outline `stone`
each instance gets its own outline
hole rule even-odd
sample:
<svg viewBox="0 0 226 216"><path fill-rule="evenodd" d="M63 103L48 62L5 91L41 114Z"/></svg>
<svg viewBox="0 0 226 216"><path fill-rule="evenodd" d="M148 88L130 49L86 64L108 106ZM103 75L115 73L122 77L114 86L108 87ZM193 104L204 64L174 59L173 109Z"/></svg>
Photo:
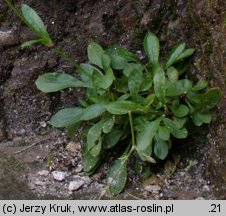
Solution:
<svg viewBox="0 0 226 216"><path fill-rule="evenodd" d="M46 184L47 183L39 180L37 180L37 182L36 180L34 184L40 186L45 186Z"/></svg>
<svg viewBox="0 0 226 216"><path fill-rule="evenodd" d="M78 173L82 171L83 169L83 167L80 163L75 170L76 173Z"/></svg>
<svg viewBox="0 0 226 216"><path fill-rule="evenodd" d="M47 125L48 124L44 121L41 121L40 124L41 127L45 128Z"/></svg>
<svg viewBox="0 0 226 216"><path fill-rule="evenodd" d="M87 176L84 176L80 178L86 183L84 184L90 184L92 182L91 178Z"/></svg>
<svg viewBox="0 0 226 216"><path fill-rule="evenodd" d="M149 186L145 186L145 190L154 194L159 194L159 193L161 189L162 188L158 185L147 185Z"/></svg>
<svg viewBox="0 0 226 216"><path fill-rule="evenodd" d="M79 180L72 181L69 183L68 190L71 191L75 191L82 187L85 183L85 181L81 179L77 179Z"/></svg>
<svg viewBox="0 0 226 216"><path fill-rule="evenodd" d="M71 142L70 141L66 147L66 150L70 152L74 152L73 153L80 151L78 150L81 150L81 146L79 144L72 141Z"/></svg>
<svg viewBox="0 0 226 216"><path fill-rule="evenodd" d="M38 175L43 176L48 176L49 172L48 170L42 170L38 172Z"/></svg>
<svg viewBox="0 0 226 216"><path fill-rule="evenodd" d="M15 28L8 29L4 28L5 29L1 28L0 31L0 46L8 46L17 45L19 42L18 37L19 39L18 30L17 32Z"/></svg>
<svg viewBox="0 0 226 216"><path fill-rule="evenodd" d="M66 176L66 173L65 172L57 171L53 171L52 173L55 180L60 181L61 181L65 180Z"/></svg>

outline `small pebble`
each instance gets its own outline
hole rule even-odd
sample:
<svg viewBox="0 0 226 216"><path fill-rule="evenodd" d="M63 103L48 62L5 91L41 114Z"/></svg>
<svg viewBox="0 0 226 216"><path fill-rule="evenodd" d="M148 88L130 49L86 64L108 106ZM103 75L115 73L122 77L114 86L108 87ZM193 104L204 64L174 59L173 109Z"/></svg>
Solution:
<svg viewBox="0 0 226 216"><path fill-rule="evenodd" d="M47 125L48 124L44 121L41 121L40 124L41 127L45 128Z"/></svg>
<svg viewBox="0 0 226 216"><path fill-rule="evenodd" d="M83 169L83 167L80 163L75 170L76 173L78 173L82 171Z"/></svg>
<svg viewBox="0 0 226 216"><path fill-rule="evenodd" d="M48 170L42 170L38 172L38 175L43 176L48 176L49 172Z"/></svg>
<svg viewBox="0 0 226 216"><path fill-rule="evenodd" d="M90 184L92 182L91 178L87 176L84 176L80 178L86 183L84 184Z"/></svg>
<svg viewBox="0 0 226 216"><path fill-rule="evenodd" d="M34 184L40 186L45 186L46 184L47 183L39 180L37 180L37 182L36 180Z"/></svg>
<svg viewBox="0 0 226 216"><path fill-rule="evenodd" d="M66 174L65 172L57 171L53 171L52 173L55 180L60 181L61 181L65 180Z"/></svg>
<svg viewBox="0 0 226 216"><path fill-rule="evenodd" d="M159 192L161 189L162 188L158 185L147 185L149 186L145 186L145 190L153 193L154 194L159 194Z"/></svg>
<svg viewBox="0 0 226 216"><path fill-rule="evenodd" d="M70 152L74 152L73 153L80 151L78 150L81 150L81 146L78 144L72 141L71 142L70 141L66 147L66 150Z"/></svg>
<svg viewBox="0 0 226 216"><path fill-rule="evenodd" d="M69 191L73 191L77 190L85 184L85 183L81 178L80 180L72 181L69 183L68 189Z"/></svg>
<svg viewBox="0 0 226 216"><path fill-rule="evenodd" d="M210 191L210 187L208 185L204 185L203 188L203 190L208 191Z"/></svg>

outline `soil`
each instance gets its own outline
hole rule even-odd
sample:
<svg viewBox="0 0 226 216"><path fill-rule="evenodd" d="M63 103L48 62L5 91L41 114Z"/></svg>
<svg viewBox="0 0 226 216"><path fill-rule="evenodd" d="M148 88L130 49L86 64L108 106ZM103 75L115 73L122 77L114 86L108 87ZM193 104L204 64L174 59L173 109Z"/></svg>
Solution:
<svg viewBox="0 0 226 216"><path fill-rule="evenodd" d="M196 48L196 52L189 64L189 75L193 80L208 79L210 87L219 86L224 93L224 97L219 105L213 112L214 118L210 126L194 129L189 139L174 143L174 147L169 157L161 164L154 168L152 176L145 180L137 177L132 170L129 170L129 180L125 191L116 198L121 199L226 199L226 77L226 43L225 39L226 31L226 2L222 0L177 0L130 0L126 1L118 0L67 0L63 1L57 0L41 1L29 0L24 1L14 0L14 4L18 7L24 2L34 8L43 19L54 42L57 46L63 48L65 52L79 62L87 62L86 48L90 41L95 41L104 46L118 44L144 57L142 42L145 32L150 31L156 34L160 38L162 59L177 42L186 42L187 46ZM45 94L36 89L34 82L41 73L52 71L64 71L70 74L75 74L74 69L66 61L55 54L53 50L44 47L40 45L24 49L19 48L21 43L34 37L33 33L21 22L2 0L0 0L0 199L98 199L106 184L106 174L112 162L106 161L93 176L85 177L82 168L82 152L81 129L74 138L69 138L64 131L56 130L48 125L48 121L53 114L62 107L69 107L77 105L79 99L83 97L82 89L70 90L52 94ZM58 181L53 177L53 171L62 171L65 175L65 179ZM80 182L81 186L74 191L69 190L69 184L73 181ZM106 193L103 198L109 199L113 198ZM22 149L32 145L27 151Z"/></svg>

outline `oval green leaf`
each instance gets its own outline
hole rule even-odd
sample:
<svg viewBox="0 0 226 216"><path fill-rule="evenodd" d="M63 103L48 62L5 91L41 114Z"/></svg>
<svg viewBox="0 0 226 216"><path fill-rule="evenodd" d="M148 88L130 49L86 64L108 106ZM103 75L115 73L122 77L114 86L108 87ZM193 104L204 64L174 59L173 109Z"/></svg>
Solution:
<svg viewBox="0 0 226 216"><path fill-rule="evenodd" d="M88 57L90 61L91 62L96 65L100 67L101 68L103 68L102 63L102 56L104 55L104 51L102 47L97 43L93 42L91 42L88 47L87 49Z"/></svg>
<svg viewBox="0 0 226 216"><path fill-rule="evenodd" d="M186 58L190 57L195 51L195 49L193 48L188 48L190 49L186 49L176 58L176 62L183 60Z"/></svg>
<svg viewBox="0 0 226 216"><path fill-rule="evenodd" d="M124 133L124 130L120 129L113 128L109 133L105 135L104 139L103 143L104 141L104 148L109 149L113 147L117 144Z"/></svg>
<svg viewBox="0 0 226 216"><path fill-rule="evenodd" d="M144 43L143 43L146 55L147 55L149 60L151 64L156 65L154 64L158 64L160 48L159 41L157 37L157 36L150 32L148 32L145 37L144 39Z"/></svg>
<svg viewBox="0 0 226 216"><path fill-rule="evenodd" d="M111 131L114 125L115 120L115 116L109 116L111 117L107 118L103 126L103 132L107 134L108 133Z"/></svg>
<svg viewBox="0 0 226 216"><path fill-rule="evenodd" d="M170 132L173 136L179 139L186 138L188 134L187 130L184 127L180 129L177 127L176 123L172 121L173 120L167 118L163 118L163 121L165 125L166 125Z"/></svg>
<svg viewBox="0 0 226 216"><path fill-rule="evenodd" d="M85 109L76 107L74 108L66 108L59 111L53 116L49 122L52 126L59 127L67 127L75 124L80 121L82 115L83 115L84 110Z"/></svg>
<svg viewBox="0 0 226 216"><path fill-rule="evenodd" d="M88 152L84 154L83 159L83 167L84 171L87 175L91 175L95 170L98 165L99 161L100 161L100 157L95 157L93 156Z"/></svg>
<svg viewBox="0 0 226 216"><path fill-rule="evenodd" d="M117 101L113 102L106 106L107 111L111 113L112 114L119 115L128 114L129 111L134 112L141 112L143 111L143 107L142 107L138 104L132 101Z"/></svg>
<svg viewBox="0 0 226 216"><path fill-rule="evenodd" d="M92 105L91 105L85 109L84 108L83 114L80 118L80 120L85 121L93 119L99 116L106 111L106 104L104 103L97 103Z"/></svg>
<svg viewBox="0 0 226 216"><path fill-rule="evenodd" d="M141 151L142 151L148 148L152 143L153 138L155 135L158 129L160 122L160 120L158 119L151 122L146 122L144 126L140 132L138 133L137 134L137 148Z"/></svg>
<svg viewBox="0 0 226 216"><path fill-rule="evenodd" d="M51 73L46 73L42 75L39 76L35 83L38 89L46 93L55 92L56 92L63 89L73 87L90 87L90 85L79 80L70 75L58 72L55 72Z"/></svg>
<svg viewBox="0 0 226 216"><path fill-rule="evenodd" d="M180 105L176 107L172 107L171 109L173 113L175 116L180 118L181 117L185 117L189 112L189 110L187 106L182 104L180 104Z"/></svg>
<svg viewBox="0 0 226 216"><path fill-rule="evenodd" d="M133 69L130 73L129 77L128 78L128 87L131 94L134 95L138 93L140 89L141 85L143 81L143 74L142 70L138 70L137 68L133 68Z"/></svg>
<svg viewBox="0 0 226 216"><path fill-rule="evenodd" d="M122 159L117 159L113 165L110 169L110 171L108 177L108 181L110 188L109 186L110 192L111 194L116 195L120 193L124 189L127 179L127 161L126 161Z"/></svg>
<svg viewBox="0 0 226 216"><path fill-rule="evenodd" d="M155 74L153 79L154 85L155 94L157 98L159 98L162 103L164 103L165 99L166 91L166 85L165 74L163 70L159 67L158 71Z"/></svg>
<svg viewBox="0 0 226 216"><path fill-rule="evenodd" d="M47 43L46 45L52 45L52 42L44 24L41 18L40 17L32 8L25 4L22 4L21 10L23 15L23 16L29 25L30 28L36 33L43 38L44 38Z"/></svg>
<svg viewBox="0 0 226 216"><path fill-rule="evenodd" d="M208 82L206 81L199 81L192 89L192 91L198 91L204 89L208 84Z"/></svg>
<svg viewBox="0 0 226 216"><path fill-rule="evenodd" d="M166 63L165 62L165 67L163 68L167 69L168 68L175 63L177 59L184 50L185 48L185 43L182 43L178 45L174 48L173 49L171 52L169 57Z"/></svg>
<svg viewBox="0 0 226 216"><path fill-rule="evenodd" d="M211 114L210 112L202 113L198 113L200 112L196 113L195 113L191 115L192 120L193 122L196 126L200 126L204 123L209 124L211 122L212 118Z"/></svg>
<svg viewBox="0 0 226 216"><path fill-rule="evenodd" d="M102 120L92 126L89 130L87 134L87 143L86 147L87 147L86 151L89 151L92 156L97 157L100 153L102 144L102 140L101 135L103 126L105 122L106 121Z"/></svg>
<svg viewBox="0 0 226 216"><path fill-rule="evenodd" d="M164 160L168 154L169 148L167 142L161 139L157 136L156 136L154 140L155 140L154 143L154 152L156 156L157 157L162 160Z"/></svg>
<svg viewBox="0 0 226 216"><path fill-rule="evenodd" d="M166 141L170 139L170 133L169 129L165 126L159 126L157 136L161 138L161 139Z"/></svg>

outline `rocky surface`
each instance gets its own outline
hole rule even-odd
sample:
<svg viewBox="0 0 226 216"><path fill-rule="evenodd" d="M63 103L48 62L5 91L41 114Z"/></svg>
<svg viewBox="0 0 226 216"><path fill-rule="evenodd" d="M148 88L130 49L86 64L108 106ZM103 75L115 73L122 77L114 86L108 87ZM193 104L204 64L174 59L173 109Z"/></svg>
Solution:
<svg viewBox="0 0 226 216"><path fill-rule="evenodd" d="M59 108L72 106L77 104L78 99L83 97L82 89L70 90L54 94L44 94L37 90L34 82L38 75L47 71L63 70L73 75L74 70L65 60L56 55L53 51L41 46L37 46L25 49L19 47L20 43L34 36L6 5L0 0L0 151L5 153L0 154L0 185L1 191L0 198L26 198L58 198L93 199L98 198L106 183L105 177L110 165L106 163L90 178L84 176L82 164L82 143L79 130L76 137L69 139L64 132L57 132L48 125L48 120ZM96 41L105 46L116 43L136 52L143 58L142 41L146 31L151 31L158 35L161 41L162 47L161 53L164 59L170 48L177 42L185 41L189 47L196 47L196 53L190 62L190 69L189 74L194 80L206 79L210 82L210 86L220 86L225 96L226 70L225 60L226 44L225 37L226 33L225 16L226 4L224 0L211 0L207 1L183 0L174 1L170 0L137 0L133 1L111 0L67 0L62 2L57 0L43 1L27 0L23 2L35 8L43 19L55 43L80 63L87 61L86 50L87 44L91 41ZM193 131L191 138L184 142L176 143L172 155L176 155L177 160L172 156L164 163L154 168L155 175L144 181L135 177L133 171L129 170L130 180L127 185L127 189L122 196L129 199L225 199L226 189L226 96L214 112L213 123L208 127ZM54 170L65 173L65 177L61 181L55 180L53 174ZM19 7L22 1L15 0L15 4ZM26 150L22 150L31 144L35 145ZM12 188L16 181L18 188Z"/></svg>

